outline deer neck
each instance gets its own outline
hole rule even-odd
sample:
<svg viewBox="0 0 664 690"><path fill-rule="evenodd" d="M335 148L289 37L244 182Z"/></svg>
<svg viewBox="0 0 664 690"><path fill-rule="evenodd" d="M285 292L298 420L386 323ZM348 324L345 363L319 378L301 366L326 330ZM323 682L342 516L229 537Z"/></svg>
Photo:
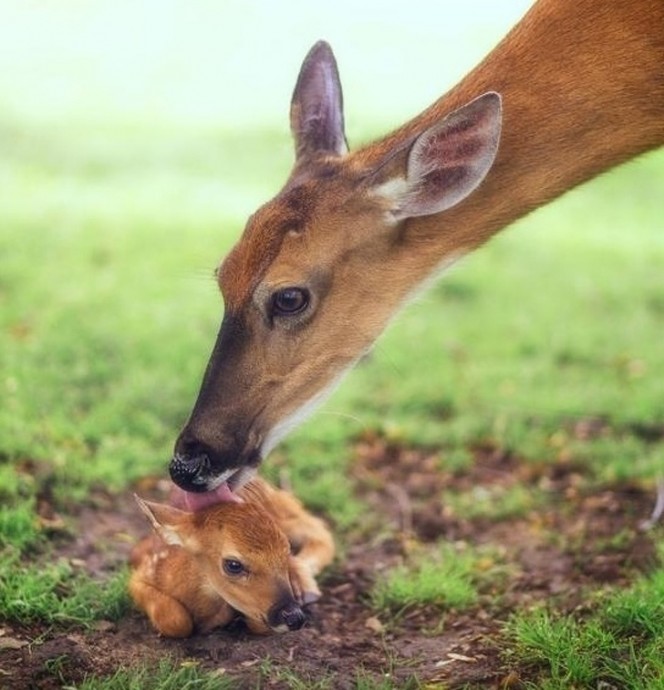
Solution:
<svg viewBox="0 0 664 690"><path fill-rule="evenodd" d="M653 36L652 24L664 27L664 4L660 0L608 3L587 0L564 0L537 4L488 57L460 83L420 115L391 134L355 154L362 165L369 167L391 150L477 94L491 89L503 95L503 128L497 159L478 192L443 214L409 219L405 232L422 238L420 256L403 256L403 262L413 264L411 271L431 271L445 256L455 256L472 250L505 226L593 176L664 142L664 31Z"/></svg>

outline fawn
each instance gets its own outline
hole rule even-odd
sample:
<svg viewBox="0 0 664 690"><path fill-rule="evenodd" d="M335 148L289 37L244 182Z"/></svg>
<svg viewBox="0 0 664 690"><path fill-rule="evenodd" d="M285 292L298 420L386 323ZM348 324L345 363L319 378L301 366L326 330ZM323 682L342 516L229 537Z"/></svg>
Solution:
<svg viewBox="0 0 664 690"><path fill-rule="evenodd" d="M302 606L318 599L321 593L314 577L333 559L335 549L332 535L323 521L309 513L293 495L255 478L236 492L241 502L224 502L192 513L167 505L135 498L156 532L135 545L130 558L132 571L128 588L135 602L147 615L158 632L167 637L187 637L195 632L206 633L233 620L237 613L242 614L250 631L260 634L300 629L306 620Z"/></svg>

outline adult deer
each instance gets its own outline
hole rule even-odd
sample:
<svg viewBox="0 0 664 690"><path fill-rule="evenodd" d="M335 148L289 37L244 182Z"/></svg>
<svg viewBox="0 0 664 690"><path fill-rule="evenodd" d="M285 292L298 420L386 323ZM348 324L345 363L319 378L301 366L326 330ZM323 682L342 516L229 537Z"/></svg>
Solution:
<svg viewBox="0 0 664 690"><path fill-rule="evenodd" d="M540 0L487 58L446 95L391 135L349 154L344 131L341 89L334 57L326 43L316 44L304 61L292 99L291 122L296 154L294 169L281 192L251 216L243 235L220 268L217 279L225 302L225 315L191 417L179 436L170 468L175 483L191 492L214 492L219 500L248 479L271 448L329 392L340 378L371 346L395 312L419 286L441 268L480 245L506 225L585 180L664 142L664 2L660 0Z"/></svg>

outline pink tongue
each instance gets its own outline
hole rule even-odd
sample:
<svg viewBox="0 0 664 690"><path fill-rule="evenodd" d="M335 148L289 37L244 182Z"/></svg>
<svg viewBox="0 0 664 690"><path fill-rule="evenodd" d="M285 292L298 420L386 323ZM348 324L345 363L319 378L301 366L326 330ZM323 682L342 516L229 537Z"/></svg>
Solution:
<svg viewBox="0 0 664 690"><path fill-rule="evenodd" d="M174 485L171 494L170 501L173 506L190 512L195 512L214 505L224 502L243 502L236 494L234 494L225 481L220 486L213 490L208 492L200 493L187 492Z"/></svg>

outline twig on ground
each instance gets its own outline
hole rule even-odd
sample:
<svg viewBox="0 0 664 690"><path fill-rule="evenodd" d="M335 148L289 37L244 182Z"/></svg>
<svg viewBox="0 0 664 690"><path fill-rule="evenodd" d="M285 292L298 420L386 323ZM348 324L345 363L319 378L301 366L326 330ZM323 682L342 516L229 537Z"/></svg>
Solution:
<svg viewBox="0 0 664 690"><path fill-rule="evenodd" d="M390 482L386 487L386 491L393 497L399 509L400 531L407 535L411 535L413 531L413 513L411 501L406 491L400 486Z"/></svg>
<svg viewBox="0 0 664 690"><path fill-rule="evenodd" d="M649 518L641 522L639 526L641 530L646 531L653 528L660 520L664 512L664 478L659 478L657 484L657 492L655 505Z"/></svg>

